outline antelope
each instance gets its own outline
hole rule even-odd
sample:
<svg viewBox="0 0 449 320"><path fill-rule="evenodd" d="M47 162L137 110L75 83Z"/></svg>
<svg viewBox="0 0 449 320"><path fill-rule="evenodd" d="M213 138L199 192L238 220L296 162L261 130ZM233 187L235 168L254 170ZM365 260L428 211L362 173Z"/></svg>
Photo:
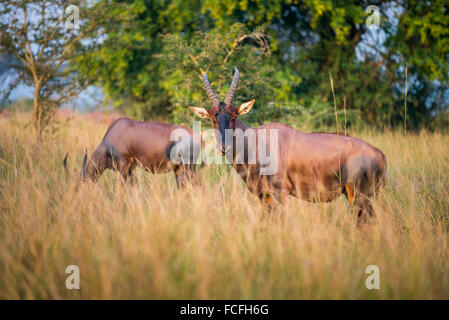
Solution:
<svg viewBox="0 0 449 320"><path fill-rule="evenodd" d="M120 118L112 123L107 130L101 142L97 147L87 163L87 150L83 158L81 174L82 180L90 180L96 182L106 168L119 171L124 181L130 181L133 185L136 181L134 170L137 166L151 173L163 173L173 171L178 188L184 187L193 177L197 169L196 162L201 144L201 135L193 133L191 129L181 126L158 122L143 122L125 118ZM65 157L64 164L68 161Z"/></svg>
<svg viewBox="0 0 449 320"><path fill-rule="evenodd" d="M239 70L235 67L234 77L224 102L220 102L209 83L207 71L203 77L204 88L212 105L209 110L199 107L190 106L191 110L199 117L212 120L216 133L216 148L231 164L246 184L250 192L255 193L271 211L276 203L284 204L288 195L312 202L329 202L344 193L352 209L357 213L359 226L375 215L371 202L380 187L384 185L387 165L385 155L377 148L358 138L328 133L302 133L283 123L268 123L254 129L244 124L238 117L249 112L254 104L254 99L237 107L233 103L234 96L240 76ZM271 150L270 145L277 142L277 154L271 155L277 163L277 171L268 175L262 173L263 165L260 160L259 151L254 163L249 162L248 151L251 146L248 130L255 131L255 149ZM268 131L277 130L277 141L272 140L271 136L263 141L258 134L261 130ZM241 130L243 134L243 148L236 148L236 132ZM226 139L226 131L230 131L233 139ZM244 161L235 161L239 157Z"/></svg>

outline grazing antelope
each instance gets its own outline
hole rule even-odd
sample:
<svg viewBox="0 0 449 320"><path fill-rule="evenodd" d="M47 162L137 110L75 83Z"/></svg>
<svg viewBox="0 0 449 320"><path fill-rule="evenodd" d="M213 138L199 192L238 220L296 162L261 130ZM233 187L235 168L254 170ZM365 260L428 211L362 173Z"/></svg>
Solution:
<svg viewBox="0 0 449 320"><path fill-rule="evenodd" d="M302 133L282 123L273 123L265 124L257 128L251 128L238 119L238 116L248 113L254 104L255 99L244 103L238 108L234 106L233 100L240 76L239 70L235 67L235 73L227 95L222 104L212 89L206 73L203 77L204 88L212 104L210 110L198 107L189 107L198 117L212 119L216 132L217 148L226 158L245 182L249 190L254 193L272 210L274 203L272 198L284 204L286 196L291 195L301 199L316 202L326 202L331 201L343 193L357 212L359 225L369 217L375 216L370 200L376 193L379 187L384 184L386 171L386 159L383 153L378 149L358 138L327 133ZM277 163L277 171L272 174L262 174L263 165L258 151L255 162L249 162L248 152L252 142L248 133L251 129L255 132L255 149L272 150L270 145L277 142L277 153L271 155ZM262 141L258 134L260 130L268 131L273 130L277 131L277 141L273 141L271 136ZM243 132L243 148L236 148L236 131ZM232 133L232 139L225 139L227 130ZM236 161L239 157L244 161Z"/></svg>
<svg viewBox="0 0 449 320"><path fill-rule="evenodd" d="M125 181L129 179L131 183L135 183L134 168L139 166L149 172L156 173L174 172L177 186L182 188L192 177L196 170L196 162L201 146L201 135L193 133L191 129L181 126L157 122L143 122L121 117L110 125L101 142L95 150L87 163L87 151L83 159L81 174L82 180L90 179L95 182L105 169L118 170Z"/></svg>

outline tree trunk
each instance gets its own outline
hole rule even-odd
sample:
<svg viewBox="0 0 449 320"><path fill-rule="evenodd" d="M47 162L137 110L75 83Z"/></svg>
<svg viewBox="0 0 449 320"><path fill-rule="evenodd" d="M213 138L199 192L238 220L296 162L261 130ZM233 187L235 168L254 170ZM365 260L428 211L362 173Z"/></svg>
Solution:
<svg viewBox="0 0 449 320"><path fill-rule="evenodd" d="M40 86L40 82L38 81L39 82L35 82L35 86L33 102L33 120L35 128L37 139L40 143L42 134L41 121L40 112L41 114L41 107L39 99Z"/></svg>

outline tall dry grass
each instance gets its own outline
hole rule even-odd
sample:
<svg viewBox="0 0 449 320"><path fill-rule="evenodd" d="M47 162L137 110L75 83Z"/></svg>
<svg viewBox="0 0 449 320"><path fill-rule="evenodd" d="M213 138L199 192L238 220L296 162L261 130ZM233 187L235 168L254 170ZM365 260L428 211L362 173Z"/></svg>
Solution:
<svg viewBox="0 0 449 320"><path fill-rule="evenodd" d="M258 200L248 192L236 173L226 166L207 167L201 173L201 184L193 190L176 191L173 175L152 175L139 171L136 187L121 184L117 175L111 172L105 173L98 184L86 183L76 191L76 173L66 178L62 165L65 152L70 150L69 167L79 169L84 146L92 151L103 135L106 127L78 117L68 122L40 145L35 143L31 127L25 126L28 115L17 115L9 119L0 119L0 298L54 299L137 298L153 299L180 298L322 299L449 298L449 157L448 152L449 136L424 132L406 136L397 132L374 133L366 132L358 135L383 150L388 159L388 184L375 203L378 219L374 225L356 229L356 220L343 197L329 204L310 204L291 198L282 210L272 217L265 216ZM68 290L65 286L65 267L73 264L80 267L81 290ZM380 267L380 290L367 290L365 269L369 264Z"/></svg>

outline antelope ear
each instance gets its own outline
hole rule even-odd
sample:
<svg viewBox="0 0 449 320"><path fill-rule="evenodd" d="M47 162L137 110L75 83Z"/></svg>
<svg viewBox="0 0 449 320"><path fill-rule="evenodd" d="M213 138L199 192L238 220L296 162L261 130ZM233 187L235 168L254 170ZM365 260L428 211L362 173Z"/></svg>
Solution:
<svg viewBox="0 0 449 320"><path fill-rule="evenodd" d="M189 106L191 107L189 107L195 114L196 115L201 118L211 118L211 117L210 113L204 108L200 107Z"/></svg>
<svg viewBox="0 0 449 320"><path fill-rule="evenodd" d="M237 113L238 115L242 115L248 113L252 108L254 104L255 100L256 99L252 99L251 101L241 104L242 105L238 108Z"/></svg>

